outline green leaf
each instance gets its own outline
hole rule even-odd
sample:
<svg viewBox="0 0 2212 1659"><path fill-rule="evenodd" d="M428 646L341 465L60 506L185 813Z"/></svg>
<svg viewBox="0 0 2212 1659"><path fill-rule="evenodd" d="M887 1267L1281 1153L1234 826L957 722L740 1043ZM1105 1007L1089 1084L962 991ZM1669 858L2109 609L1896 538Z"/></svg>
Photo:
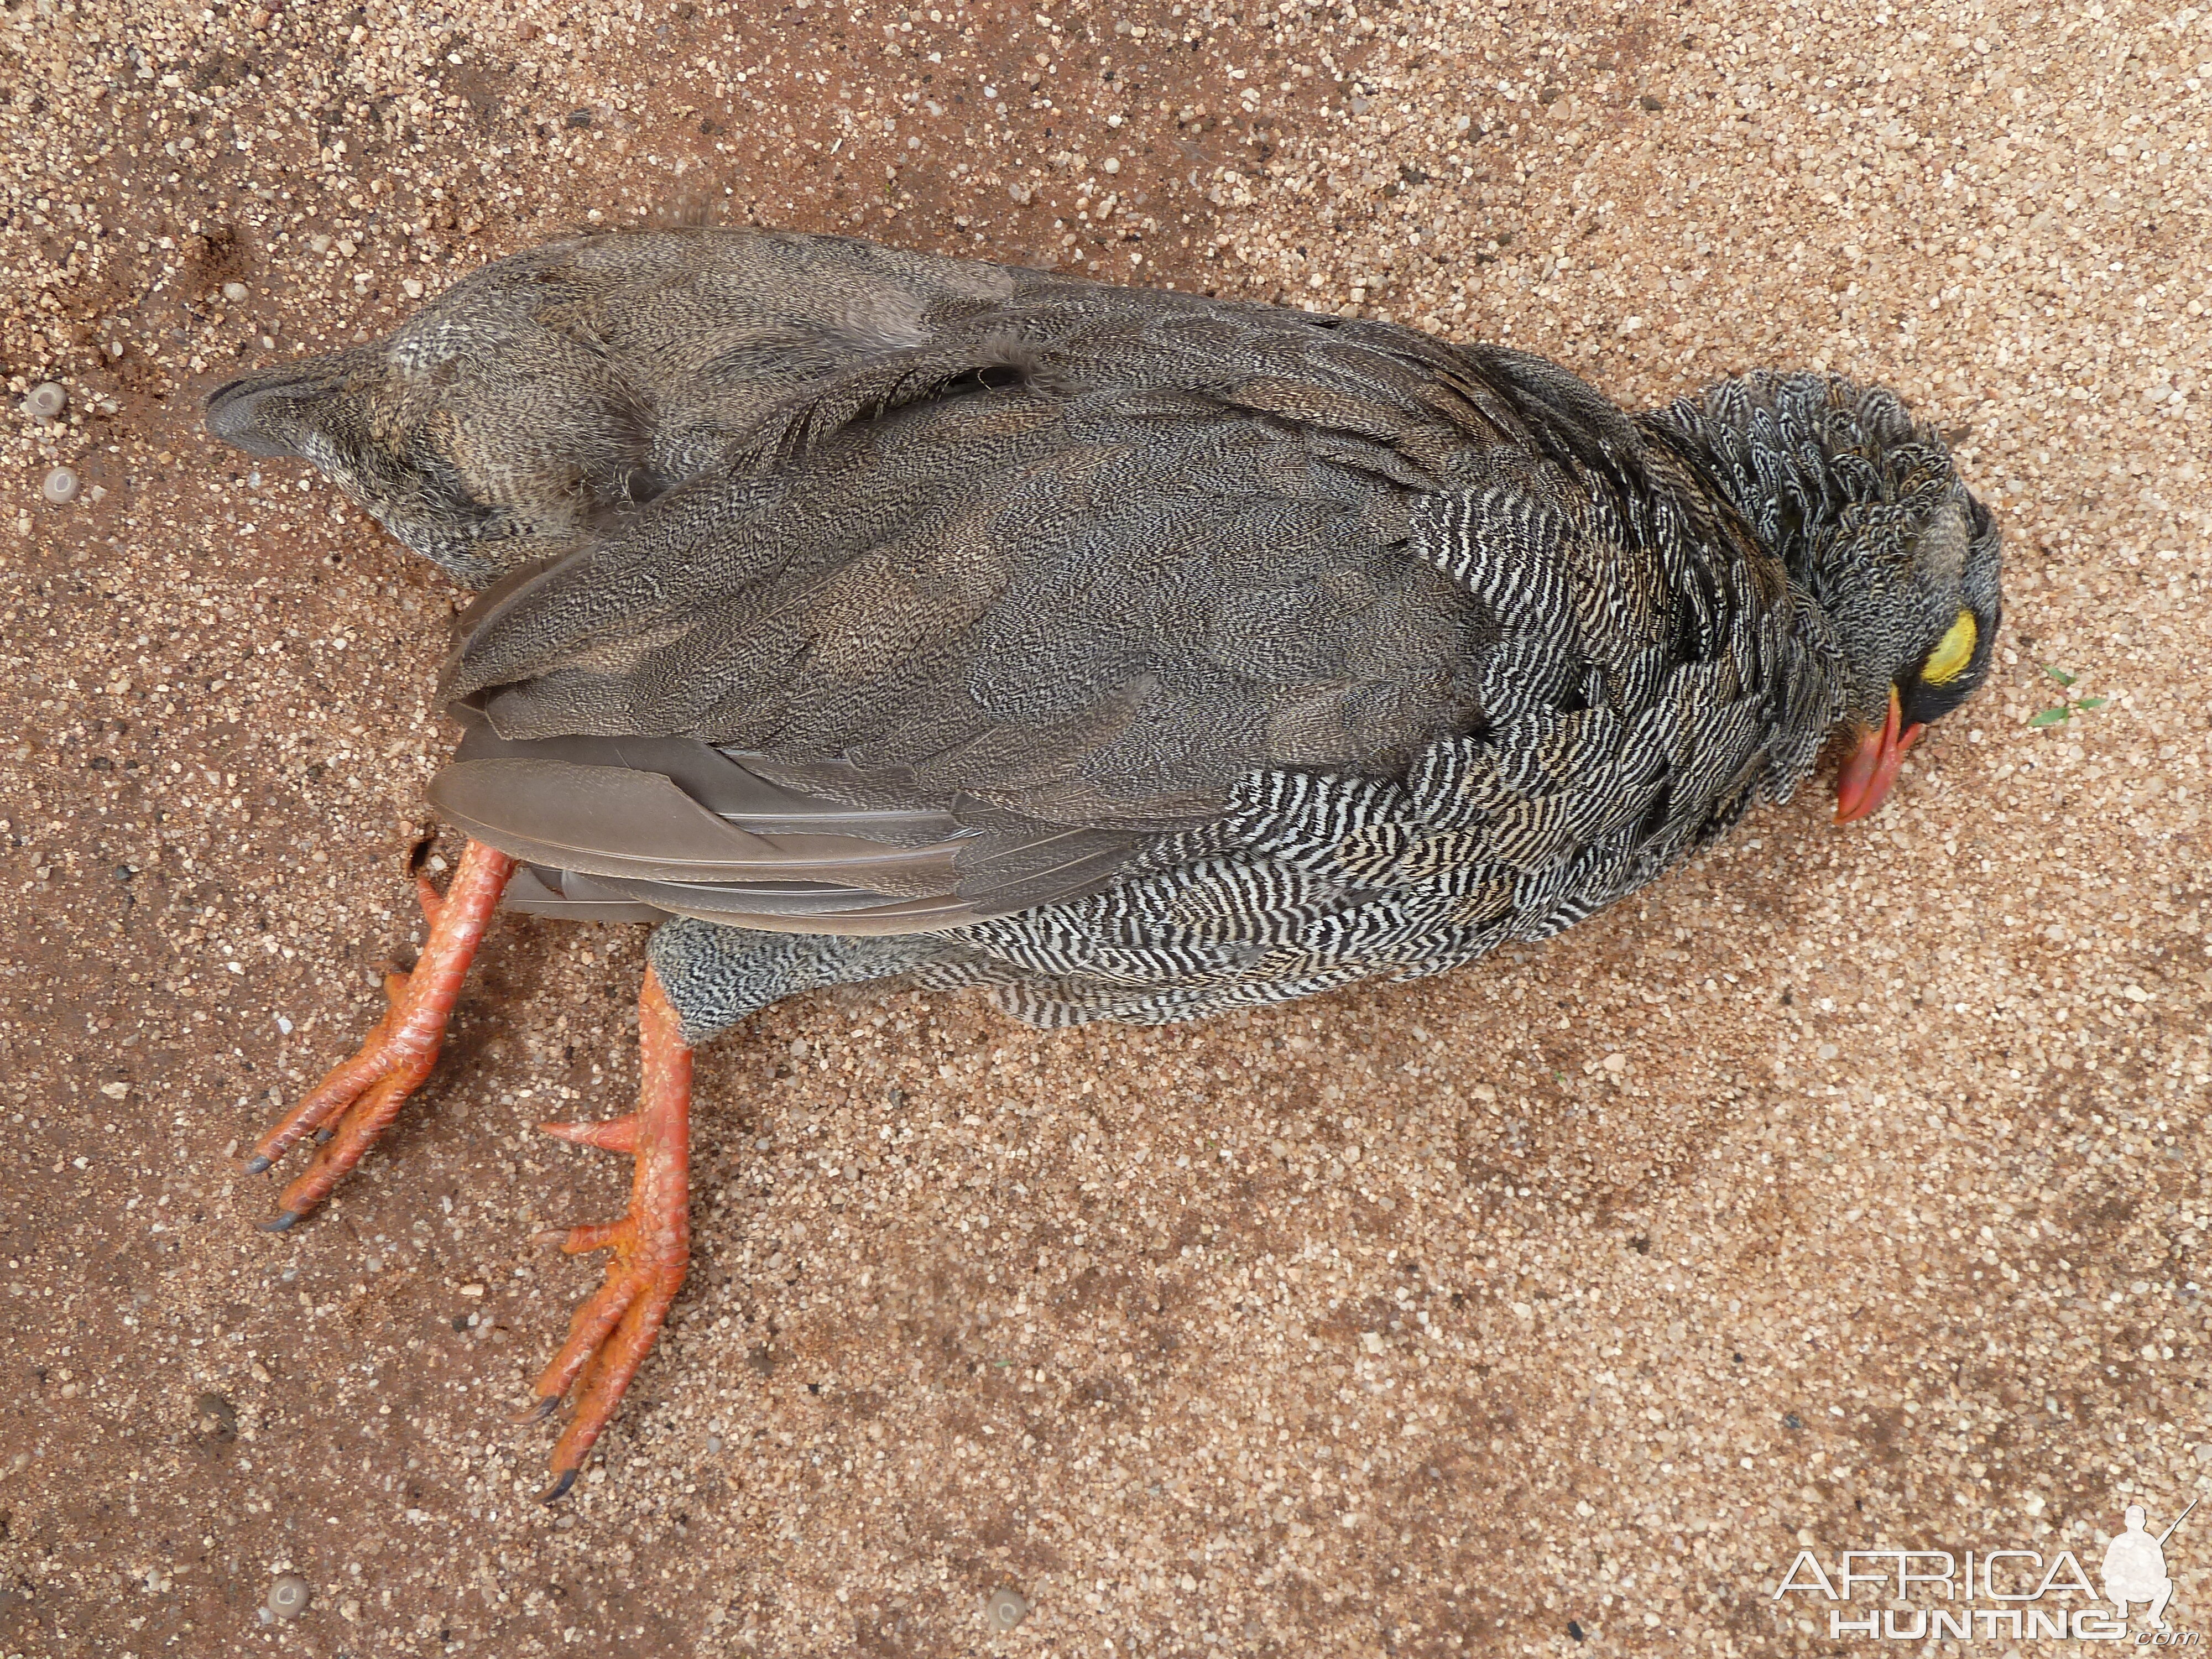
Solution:
<svg viewBox="0 0 2212 1659"><path fill-rule="evenodd" d="M2061 685L2069 687L2076 683L2076 677L2054 666L2047 665L2043 668L2045 674Z"/></svg>
<svg viewBox="0 0 2212 1659"><path fill-rule="evenodd" d="M2069 708L2061 707L2044 710L2033 716L2027 723L2033 727L2039 728L2049 727L2069 719L2072 711Z"/></svg>
<svg viewBox="0 0 2212 1659"><path fill-rule="evenodd" d="M2101 696L2080 699L2075 706L2084 712L2106 706L2109 699Z"/></svg>

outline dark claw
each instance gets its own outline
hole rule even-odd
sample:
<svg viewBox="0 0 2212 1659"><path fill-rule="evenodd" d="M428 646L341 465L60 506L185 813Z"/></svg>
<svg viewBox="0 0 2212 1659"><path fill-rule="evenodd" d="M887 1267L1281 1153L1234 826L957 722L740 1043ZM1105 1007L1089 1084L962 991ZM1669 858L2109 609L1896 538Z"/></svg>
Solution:
<svg viewBox="0 0 2212 1659"><path fill-rule="evenodd" d="M438 832L434 827L418 826L403 854L402 865L404 878L412 883L422 875L438 839Z"/></svg>
<svg viewBox="0 0 2212 1659"><path fill-rule="evenodd" d="M516 1414L514 1420L520 1425L528 1425L544 1422L553 1413L559 1403L557 1398L546 1397L536 1400Z"/></svg>
<svg viewBox="0 0 2212 1659"><path fill-rule="evenodd" d="M334 1135L336 1132L334 1128L326 1127L316 1129L313 1134L315 1144L319 1146L327 1143Z"/></svg>
<svg viewBox="0 0 2212 1659"><path fill-rule="evenodd" d="M260 1231L279 1233L290 1230L303 1215L304 1212L285 1212L272 1220L259 1224Z"/></svg>
<svg viewBox="0 0 2212 1659"><path fill-rule="evenodd" d="M271 1167L272 1160L265 1156L258 1156L250 1159L245 1165L245 1172L250 1175L257 1175L264 1172Z"/></svg>
<svg viewBox="0 0 2212 1659"><path fill-rule="evenodd" d="M555 1483L538 1500L541 1504L550 1505L565 1496L571 1490L578 1472L573 1468L562 1472Z"/></svg>

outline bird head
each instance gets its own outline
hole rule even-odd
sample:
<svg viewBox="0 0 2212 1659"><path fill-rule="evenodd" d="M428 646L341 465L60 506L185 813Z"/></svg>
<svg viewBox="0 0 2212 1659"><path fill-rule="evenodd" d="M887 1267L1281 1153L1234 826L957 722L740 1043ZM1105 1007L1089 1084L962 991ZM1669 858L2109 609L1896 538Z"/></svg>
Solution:
<svg viewBox="0 0 2212 1659"><path fill-rule="evenodd" d="M1885 799L1905 754L1930 723L1960 705L1985 678L2001 614L1999 534L1990 513L1961 481L1946 443L1933 428L1913 419L1893 393L1831 375L1760 372L1715 384L1668 411L1668 423L1705 452L1738 509L1828 619L1846 662L1844 716L1853 745L1838 775L1838 823L1869 816Z"/></svg>

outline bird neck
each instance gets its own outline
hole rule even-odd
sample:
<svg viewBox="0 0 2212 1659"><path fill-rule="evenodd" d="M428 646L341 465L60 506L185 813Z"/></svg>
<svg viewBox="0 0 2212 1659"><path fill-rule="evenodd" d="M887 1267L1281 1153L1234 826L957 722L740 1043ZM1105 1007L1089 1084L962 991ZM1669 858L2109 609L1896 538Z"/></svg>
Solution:
<svg viewBox="0 0 2212 1659"><path fill-rule="evenodd" d="M1858 427L1861 407L1837 404L1828 378L1812 374L1777 375L1762 373L1714 384L1646 417L1694 457L1716 490L1741 514L1763 548L1783 563L1791 584L1823 603L1843 572L1838 553L1855 505L1874 484L1864 445L1837 445L1838 426Z"/></svg>

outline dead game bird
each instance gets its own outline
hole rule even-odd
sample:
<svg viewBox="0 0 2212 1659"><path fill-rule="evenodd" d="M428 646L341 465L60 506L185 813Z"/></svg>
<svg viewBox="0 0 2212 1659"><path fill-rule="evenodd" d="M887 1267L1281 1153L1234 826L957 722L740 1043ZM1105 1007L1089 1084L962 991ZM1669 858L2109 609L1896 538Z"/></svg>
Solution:
<svg viewBox="0 0 2212 1659"><path fill-rule="evenodd" d="M1508 941L1540 940L1651 880L1765 800L1787 800L1838 728L1855 738L1838 781L1839 822L1874 811L1916 738L1984 679L2000 616L1998 533L1935 434L1886 392L1826 375L1752 373L1635 416L1539 357L1365 322L896 251L848 238L701 228L574 237L501 261L462 281L385 340L233 381L209 400L213 432L254 454L304 456L418 552L483 594L461 621L441 690L466 734L429 799L470 842L443 899L423 886L428 943L364 1046L259 1141L247 1167L264 1170L311 1132L322 1144L282 1196L281 1228L320 1203L428 1074L492 910L656 923L641 997L641 1102L614 1122L544 1127L636 1160L629 1213L564 1241L615 1258L535 1389L541 1412L581 1389L551 1459L557 1497L610 1418L684 1279L690 1051L779 998L869 980L993 988L1006 1011L1031 1023L1166 1022L1458 966Z"/></svg>

